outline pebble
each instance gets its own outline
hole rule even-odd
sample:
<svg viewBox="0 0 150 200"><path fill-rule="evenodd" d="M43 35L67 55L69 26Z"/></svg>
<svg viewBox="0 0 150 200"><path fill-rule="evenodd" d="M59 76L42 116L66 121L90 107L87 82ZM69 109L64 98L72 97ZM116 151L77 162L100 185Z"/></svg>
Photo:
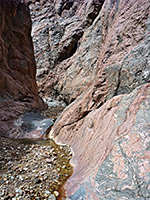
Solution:
<svg viewBox="0 0 150 200"><path fill-rule="evenodd" d="M4 190L0 190L0 197L3 197L5 193L4 194Z"/></svg>
<svg viewBox="0 0 150 200"><path fill-rule="evenodd" d="M53 162L53 160L48 158L47 157L46 162L51 163Z"/></svg>
<svg viewBox="0 0 150 200"><path fill-rule="evenodd" d="M51 192L49 191L45 191L46 194L51 194Z"/></svg>
<svg viewBox="0 0 150 200"><path fill-rule="evenodd" d="M24 144L20 142L9 139L0 138L2 148L0 148L0 165L0 200L7 199L17 200L30 199L41 199L56 200L60 195L58 191L59 187L65 183L72 172L72 167L69 162L68 158L70 157L70 149L66 146L60 146L56 145L54 141L50 140L44 141L40 141L36 144L34 143Z"/></svg>
<svg viewBox="0 0 150 200"><path fill-rule="evenodd" d="M57 198L59 196L59 192L58 191L54 191L54 194Z"/></svg>
<svg viewBox="0 0 150 200"><path fill-rule="evenodd" d="M51 194L48 198L48 200L56 200L56 198L54 194Z"/></svg>
<svg viewBox="0 0 150 200"><path fill-rule="evenodd" d="M18 193L22 194L22 190L17 188L15 189L16 193Z"/></svg>

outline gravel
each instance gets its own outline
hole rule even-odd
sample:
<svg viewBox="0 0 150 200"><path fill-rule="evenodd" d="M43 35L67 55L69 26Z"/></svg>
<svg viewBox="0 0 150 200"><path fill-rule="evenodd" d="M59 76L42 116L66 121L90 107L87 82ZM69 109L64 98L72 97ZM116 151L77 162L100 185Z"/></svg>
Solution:
<svg viewBox="0 0 150 200"><path fill-rule="evenodd" d="M51 200L62 199L61 196L60 189L61 187L71 175L73 169L69 162L72 156L69 146L62 145L62 146L57 145L53 140L34 141L28 140L13 140L5 138L0 137L1 141L0 150L0 200L9 199L15 200L34 199L46 199Z"/></svg>

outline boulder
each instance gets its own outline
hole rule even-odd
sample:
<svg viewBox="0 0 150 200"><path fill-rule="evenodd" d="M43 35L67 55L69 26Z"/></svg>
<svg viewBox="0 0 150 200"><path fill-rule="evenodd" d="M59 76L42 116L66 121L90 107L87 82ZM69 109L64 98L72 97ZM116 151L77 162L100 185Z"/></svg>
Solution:
<svg viewBox="0 0 150 200"><path fill-rule="evenodd" d="M47 118L43 116L38 112L32 112L34 111L26 113L23 115L22 115L14 121L14 127L9 130L6 136L8 135L10 138L21 139L46 139L48 134L51 129L51 128L54 123L52 119L48 118Z"/></svg>

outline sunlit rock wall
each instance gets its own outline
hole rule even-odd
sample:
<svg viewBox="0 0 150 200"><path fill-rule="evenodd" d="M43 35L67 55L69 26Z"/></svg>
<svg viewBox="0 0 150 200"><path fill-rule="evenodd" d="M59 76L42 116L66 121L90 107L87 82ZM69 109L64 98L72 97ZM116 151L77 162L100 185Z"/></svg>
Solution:
<svg viewBox="0 0 150 200"><path fill-rule="evenodd" d="M150 152L149 144L150 138L150 44L150 3L148 0L144 1L140 0L106 0L98 16L93 23L99 18L102 28L102 36L100 44L101 48L100 50L99 59L94 80L91 86L86 90L71 104L66 109L54 125L53 129L50 134L59 142L65 143L70 145L74 152L73 162L75 167L74 173L67 183L66 187L67 191L67 195L71 200L82 199L94 200L101 199L112 200L123 199L150 199L150 170L149 166Z"/></svg>

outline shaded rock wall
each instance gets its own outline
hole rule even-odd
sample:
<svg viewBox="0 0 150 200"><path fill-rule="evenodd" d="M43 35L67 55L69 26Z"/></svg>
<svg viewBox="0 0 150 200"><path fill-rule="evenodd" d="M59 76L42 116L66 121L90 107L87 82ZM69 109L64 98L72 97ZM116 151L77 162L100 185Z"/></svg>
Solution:
<svg viewBox="0 0 150 200"><path fill-rule="evenodd" d="M44 104L42 100L38 95L38 91L37 86L35 79L36 71L36 67L33 50L33 46L31 36L31 22L29 10L28 6L24 2L20 0L15 1L8 0L6 1L0 0L0 76L1 74L0 83L0 134L5 134L9 131L13 121L18 116L28 110L33 109L44 109Z"/></svg>
<svg viewBox="0 0 150 200"><path fill-rule="evenodd" d="M45 97L50 97L58 100L62 100L68 103L73 101L79 94L86 89L88 85L94 77L99 54L101 48L100 44L102 32L101 22L98 18L94 23L94 21L102 7L104 0L89 0L91 1L84 0L80 0L71 1L73 0L57 1L53 0L45 1L38 1L34 0L30 6L33 25L32 33L34 45L36 62L38 67L37 74L37 78L40 94Z"/></svg>
<svg viewBox="0 0 150 200"><path fill-rule="evenodd" d="M150 25L150 1L134 0L125 1L123 0L106 0L99 14L93 23L94 24L98 18L102 27L102 36L100 46L101 46L95 79L90 87L86 90L71 104L67 107L55 124L51 132L51 136L55 137L58 142L70 144L74 152L73 162L75 167L73 175L67 183L67 194L71 200L80 199L87 199L91 200L104 199L150 199L150 190L149 179L150 171L148 161L150 159L149 155L150 113L150 56Z"/></svg>

